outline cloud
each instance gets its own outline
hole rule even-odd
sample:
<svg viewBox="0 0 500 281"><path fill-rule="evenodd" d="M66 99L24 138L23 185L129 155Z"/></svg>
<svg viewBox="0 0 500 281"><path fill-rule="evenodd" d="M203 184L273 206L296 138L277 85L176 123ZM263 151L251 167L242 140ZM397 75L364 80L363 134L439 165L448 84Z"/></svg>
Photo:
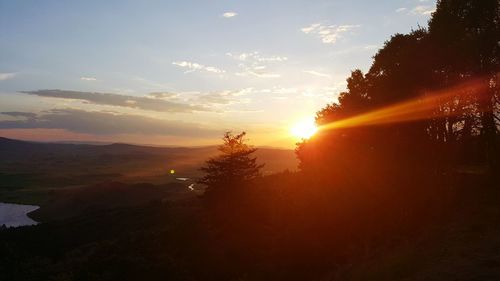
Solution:
<svg viewBox="0 0 500 281"><path fill-rule="evenodd" d="M15 117L17 118L21 117L22 118L31 119L36 117L36 115L35 113L25 112L1 112L1 114L6 115L11 117Z"/></svg>
<svg viewBox="0 0 500 281"><path fill-rule="evenodd" d="M221 69L215 67L202 65L202 64L192 62L184 61L175 61L171 64L181 67L189 69L184 73L188 73L196 71L203 71L220 74L225 73L225 71Z"/></svg>
<svg viewBox="0 0 500 281"><path fill-rule="evenodd" d="M238 13L234 12L226 12L222 14L222 17L226 18L230 18L234 17L238 15Z"/></svg>
<svg viewBox="0 0 500 281"><path fill-rule="evenodd" d="M430 15L435 11L435 7L433 6L419 5L412 9L411 13L413 14L424 15Z"/></svg>
<svg viewBox="0 0 500 281"><path fill-rule="evenodd" d="M332 78L331 77L329 74L321 73L316 71L310 70L304 70L303 72L308 74L320 77L328 78Z"/></svg>
<svg viewBox="0 0 500 281"><path fill-rule="evenodd" d="M307 27L302 28L301 31L306 34L310 34L315 35L320 38L323 43L328 44L332 44L336 43L339 38L341 38L342 34L352 30L356 28L360 27L360 25L323 25L319 23L314 23Z"/></svg>
<svg viewBox="0 0 500 281"><path fill-rule="evenodd" d="M251 76L261 78L276 78L281 77L281 75L273 72L267 71L269 65L275 63L287 61L289 59L285 56L262 56L259 52L255 52L241 53L237 54L235 53L226 53L226 55L240 62L241 63L237 66L242 70L234 74L240 76Z"/></svg>
<svg viewBox="0 0 500 281"><path fill-rule="evenodd" d="M261 90L257 91L265 94L271 94L270 97L277 100L284 100L289 99L291 94L292 95L299 93L299 89L294 87L280 87L276 86L271 88L259 89Z"/></svg>
<svg viewBox="0 0 500 281"><path fill-rule="evenodd" d="M94 77L80 77L80 80L85 81L96 81L98 80Z"/></svg>
<svg viewBox="0 0 500 281"><path fill-rule="evenodd" d="M167 92L153 92L148 94L148 97L158 99L173 99L179 97L179 94L175 93Z"/></svg>
<svg viewBox="0 0 500 281"><path fill-rule="evenodd" d="M343 91L348 83L344 81L332 83L331 82L330 86L322 87L313 86L297 87L278 87L276 86L271 88L257 89L253 91L258 93L267 94L271 98L277 100L287 100L292 99L295 101L312 98L324 99L325 101L330 102L332 98L337 96L339 92Z"/></svg>
<svg viewBox="0 0 500 281"><path fill-rule="evenodd" d="M221 105L233 104L239 102L246 102L249 100L242 97L246 96L254 92L254 89L250 87L251 88L245 88L237 90L229 90L212 92L201 95L197 97L197 101L204 104Z"/></svg>
<svg viewBox="0 0 500 281"><path fill-rule="evenodd" d="M3 81L8 80L13 78L18 74L16 73L0 73L0 81Z"/></svg>
<svg viewBox="0 0 500 281"><path fill-rule="evenodd" d="M238 72L234 75L246 77L247 76L251 76L261 78L277 78L281 77L281 75L276 73L272 73L259 71L254 71L248 69L243 72Z"/></svg>
<svg viewBox="0 0 500 281"><path fill-rule="evenodd" d="M435 4L434 6L430 5L419 5L410 10L407 9L409 8L403 7L399 8L395 10L395 12L400 13L404 13L408 15L422 15L427 16L432 14L435 10ZM428 0L419 0L419 2L424 3L430 1Z"/></svg>
<svg viewBox="0 0 500 281"><path fill-rule="evenodd" d="M22 93L44 97L68 99L84 101L88 103L133 108L161 112L171 112L175 113L179 112L210 111L207 107L169 101L162 99L155 98L154 96L142 97L116 94L106 93L72 91L54 89L56 90L46 90L26 91L20 92Z"/></svg>
<svg viewBox="0 0 500 281"><path fill-rule="evenodd" d="M94 111L87 111L72 109L55 109L37 114L26 112L3 112L0 114L17 117L30 117L17 120L4 121L0 121L0 129L63 129L73 132L98 135L131 134L158 135L182 136L195 137L214 137L220 135L219 131L204 128L196 124L186 123L181 121L165 120L147 117L142 115L120 114L110 112Z"/></svg>
<svg viewBox="0 0 500 281"><path fill-rule="evenodd" d="M279 62L286 61L289 59L285 56L263 56L259 54L261 53L254 51L256 52L252 52L246 53L245 52L237 54L230 53L226 53L226 55L234 59L241 61L245 61L266 62Z"/></svg>

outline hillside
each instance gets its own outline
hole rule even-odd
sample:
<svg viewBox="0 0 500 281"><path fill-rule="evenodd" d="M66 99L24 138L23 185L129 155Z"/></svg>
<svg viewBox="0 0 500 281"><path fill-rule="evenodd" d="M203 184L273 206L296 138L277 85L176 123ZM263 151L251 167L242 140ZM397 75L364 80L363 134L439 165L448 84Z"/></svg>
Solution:
<svg viewBox="0 0 500 281"><path fill-rule="evenodd" d="M408 281L429 280L498 280L500 273L500 250L499 192L493 185L477 185L481 192L466 184L456 192L454 202L443 217L410 236L392 236L367 254L363 252L347 261L311 266L306 262L314 256L297 256L301 266L269 256L284 240L273 240L274 250L256 251L243 244L244 253L234 256L234 248L207 224L206 214L197 199L175 203L159 202L105 210L97 210L75 217L34 226L0 231L0 252L5 253L0 259L0 270L5 276L22 280L41 278L45 280L61 280L64 276L74 280L139 280L353 280L404 280ZM249 237L248 242L260 244L269 237ZM256 254L265 260L253 260L250 264L244 255ZM313 245L315 240L305 240L306 245Z"/></svg>
<svg viewBox="0 0 500 281"><path fill-rule="evenodd" d="M179 183L178 177L194 179L200 175L199 169L206 159L216 154L218 149L214 146L202 147L153 147L123 144L94 145L86 144L47 143L31 142L0 138L0 201L17 202L22 202L34 204L41 204L49 199L52 193L65 188L80 188L110 181L116 181L128 184L147 183L161 185L174 182ZM261 148L256 153L259 163L266 163L262 173L268 174L285 170L295 170L297 166L297 161L292 150L268 148ZM169 174L171 169L175 170L175 174Z"/></svg>

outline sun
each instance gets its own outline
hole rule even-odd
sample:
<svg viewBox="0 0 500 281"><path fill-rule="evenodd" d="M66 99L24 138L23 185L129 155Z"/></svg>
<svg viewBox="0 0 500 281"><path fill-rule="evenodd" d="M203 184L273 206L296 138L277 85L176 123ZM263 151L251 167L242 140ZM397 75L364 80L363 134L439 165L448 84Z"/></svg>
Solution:
<svg viewBox="0 0 500 281"><path fill-rule="evenodd" d="M299 138L302 139L308 139L310 138L317 132L318 128L315 123L314 119L311 118L309 119L302 120L297 123L291 128L291 132L294 136Z"/></svg>

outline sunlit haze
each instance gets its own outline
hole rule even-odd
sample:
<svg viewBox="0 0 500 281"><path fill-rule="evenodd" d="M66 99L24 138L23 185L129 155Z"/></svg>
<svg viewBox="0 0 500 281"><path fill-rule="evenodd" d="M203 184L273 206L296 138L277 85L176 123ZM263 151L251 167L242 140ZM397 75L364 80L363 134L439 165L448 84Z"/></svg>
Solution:
<svg viewBox="0 0 500 281"><path fill-rule="evenodd" d="M291 133L296 137L300 139L308 139L314 135L317 131L318 129L315 123L314 118L310 118L308 119L302 120L300 121L291 128Z"/></svg>

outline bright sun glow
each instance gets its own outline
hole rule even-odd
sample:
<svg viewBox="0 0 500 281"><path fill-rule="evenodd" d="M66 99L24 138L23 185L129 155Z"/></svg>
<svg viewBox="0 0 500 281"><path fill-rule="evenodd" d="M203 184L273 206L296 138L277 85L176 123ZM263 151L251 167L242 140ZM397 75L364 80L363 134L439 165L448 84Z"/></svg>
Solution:
<svg viewBox="0 0 500 281"><path fill-rule="evenodd" d="M318 129L314 121L314 119L308 119L300 121L291 128L291 133L296 137L303 139L308 139L314 135L317 131Z"/></svg>

